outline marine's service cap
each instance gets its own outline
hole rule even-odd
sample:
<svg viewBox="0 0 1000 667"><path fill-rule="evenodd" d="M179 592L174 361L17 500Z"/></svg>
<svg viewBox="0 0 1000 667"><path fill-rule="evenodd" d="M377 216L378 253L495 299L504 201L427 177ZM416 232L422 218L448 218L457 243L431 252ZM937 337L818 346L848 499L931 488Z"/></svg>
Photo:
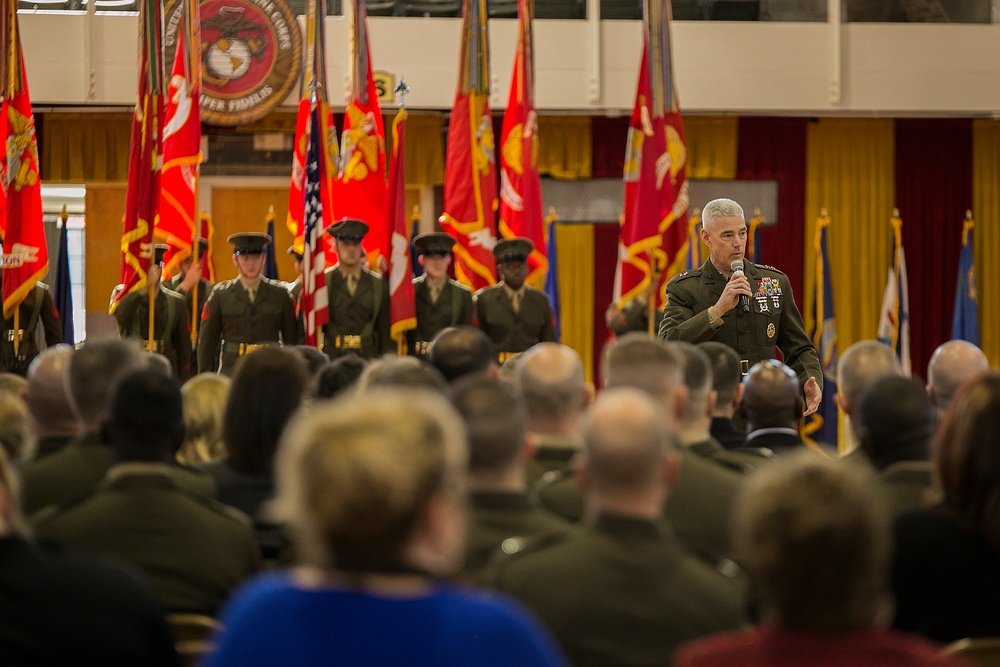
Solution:
<svg viewBox="0 0 1000 667"><path fill-rule="evenodd" d="M337 240L349 240L360 241L369 232L369 227L364 221L349 218L345 218L333 224L327 229L327 233Z"/></svg>
<svg viewBox="0 0 1000 667"><path fill-rule="evenodd" d="M248 254L262 254L266 246L271 243L272 239L268 234L247 232L243 233L232 234L228 237L227 241L233 245L233 254L237 255Z"/></svg>
<svg viewBox="0 0 1000 667"><path fill-rule="evenodd" d="M295 249L294 245L287 247L287 254L292 255L295 259L297 261L301 262L303 258L303 253L300 251Z"/></svg>
<svg viewBox="0 0 1000 667"><path fill-rule="evenodd" d="M419 252L424 255L449 255L456 241L452 236L442 232L432 232L419 235L413 239L413 247Z"/></svg>
<svg viewBox="0 0 1000 667"><path fill-rule="evenodd" d="M201 236L198 240L198 256L200 257L206 254L209 248L207 239Z"/></svg>
<svg viewBox="0 0 1000 667"><path fill-rule="evenodd" d="M519 237L508 239L503 239L497 242L492 251L494 256L498 262L513 260L526 260L531 253L534 247L532 241L526 238Z"/></svg>

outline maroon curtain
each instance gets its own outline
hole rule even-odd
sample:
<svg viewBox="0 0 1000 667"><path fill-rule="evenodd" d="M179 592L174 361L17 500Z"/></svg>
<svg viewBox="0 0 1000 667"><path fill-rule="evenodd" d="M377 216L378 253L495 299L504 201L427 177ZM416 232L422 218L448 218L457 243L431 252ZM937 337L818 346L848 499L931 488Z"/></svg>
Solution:
<svg viewBox="0 0 1000 667"><path fill-rule="evenodd" d="M593 224L594 236L594 312L593 316L594 328L594 386L601 387L603 382L601 361L604 347L609 335L604 316L605 310L612 301L614 283L617 261L620 225L616 222Z"/></svg>
<svg viewBox="0 0 1000 667"><path fill-rule="evenodd" d="M956 275L961 244L962 222L968 209L972 208L972 121L968 119L897 119L895 123L895 195L903 225L902 234L907 263L909 292L912 371L924 377L929 359L935 348L950 337Z"/></svg>
<svg viewBox="0 0 1000 667"><path fill-rule="evenodd" d="M806 154L806 131L808 119L801 118L740 117L738 126L737 179L774 179L778 181L779 192L777 225L763 228L759 236L762 262L776 267L787 275L791 283L798 306L802 309L803 289Z"/></svg>
<svg viewBox="0 0 1000 667"><path fill-rule="evenodd" d="M628 116L611 118L599 116L594 116L591 123L592 141L592 178L622 178L627 141L628 128L630 120Z"/></svg>

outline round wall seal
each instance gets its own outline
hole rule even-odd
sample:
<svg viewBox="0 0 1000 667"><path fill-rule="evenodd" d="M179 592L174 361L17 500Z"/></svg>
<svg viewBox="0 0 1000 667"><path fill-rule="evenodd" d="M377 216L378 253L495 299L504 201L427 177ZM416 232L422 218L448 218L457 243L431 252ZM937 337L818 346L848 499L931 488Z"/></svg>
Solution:
<svg viewBox="0 0 1000 667"><path fill-rule="evenodd" d="M259 119L271 112L299 82L301 62L302 38L296 18L284 0L200 0L202 69L201 116L205 123L229 126L245 124ZM166 73L170 73L175 54L176 36L181 24L181 3L175 0L167 7L164 40L166 55Z"/></svg>

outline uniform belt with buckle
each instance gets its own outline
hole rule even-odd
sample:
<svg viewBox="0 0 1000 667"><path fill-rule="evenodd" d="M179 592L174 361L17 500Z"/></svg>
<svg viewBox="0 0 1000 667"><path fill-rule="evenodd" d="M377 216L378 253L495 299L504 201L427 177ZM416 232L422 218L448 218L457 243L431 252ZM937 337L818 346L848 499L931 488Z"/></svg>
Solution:
<svg viewBox="0 0 1000 667"><path fill-rule="evenodd" d="M431 345L431 341L418 341L414 343L413 352L418 356L425 356L429 353Z"/></svg>
<svg viewBox="0 0 1000 667"><path fill-rule="evenodd" d="M359 335L340 335L334 337L334 347L337 349L361 349L362 345L362 337Z"/></svg>
<svg viewBox="0 0 1000 667"><path fill-rule="evenodd" d="M274 345L273 343L262 343L254 344L244 343L240 343L238 353L240 357L250 352L267 347Z"/></svg>
<svg viewBox="0 0 1000 667"><path fill-rule="evenodd" d="M740 362L741 373L744 377L749 374L750 366L749 360L741 359Z"/></svg>
<svg viewBox="0 0 1000 667"><path fill-rule="evenodd" d="M502 365L508 361L515 358L521 354L521 352L502 351L498 353L498 364Z"/></svg>

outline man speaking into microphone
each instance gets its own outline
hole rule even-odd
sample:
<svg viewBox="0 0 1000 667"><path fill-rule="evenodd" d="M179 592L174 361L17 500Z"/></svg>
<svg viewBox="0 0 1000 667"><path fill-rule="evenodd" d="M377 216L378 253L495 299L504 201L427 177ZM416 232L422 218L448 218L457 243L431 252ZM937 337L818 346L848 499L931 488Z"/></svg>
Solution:
<svg viewBox="0 0 1000 667"><path fill-rule="evenodd" d="M700 268L680 273L669 281L663 319L659 332L660 338L695 343L712 340L728 345L739 354L744 374L759 361L776 357L776 349L780 350L785 364L796 372L803 391L807 415L817 411L822 395L822 369L816 352L804 329L802 318L794 302L789 279L774 267L755 264L744 258L748 232L743 209L731 199L715 199L703 207L701 239L709 249L710 257Z"/></svg>

